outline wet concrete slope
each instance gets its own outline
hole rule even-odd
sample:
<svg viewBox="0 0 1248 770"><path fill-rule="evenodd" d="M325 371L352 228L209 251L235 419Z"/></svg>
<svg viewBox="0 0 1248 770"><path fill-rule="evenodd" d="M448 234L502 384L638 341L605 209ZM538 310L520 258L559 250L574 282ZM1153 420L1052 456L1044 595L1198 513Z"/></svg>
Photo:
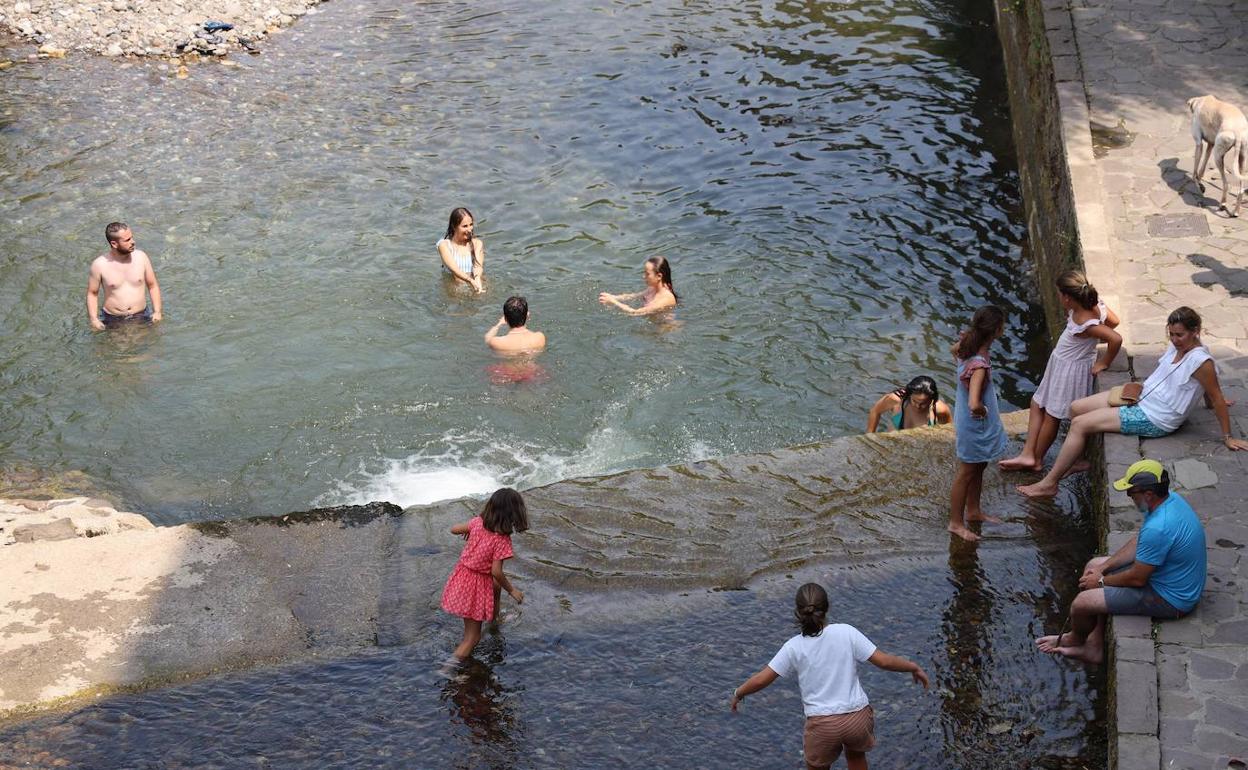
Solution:
<svg viewBox="0 0 1248 770"><path fill-rule="evenodd" d="M156 684L220 670L341 652L367 646L408 644L445 630L437 615L441 588L462 546L448 527L477 513L479 501L463 500L402 511L386 504L336 513L313 513L136 531L85 539L6 546L0 565L0 711L36 710L95 691ZM518 558L509 567L529 597L521 610L551 628L604 618L641 617L671 611L661 597L691 589L739 589L756 577L820 563L872 563L898 555L946 551L946 498L953 432L946 429L922 429L901 434L849 437L821 444L551 484L525 492L534 528L515 539ZM990 472L985 493L988 502L1002 492L1002 481Z"/></svg>

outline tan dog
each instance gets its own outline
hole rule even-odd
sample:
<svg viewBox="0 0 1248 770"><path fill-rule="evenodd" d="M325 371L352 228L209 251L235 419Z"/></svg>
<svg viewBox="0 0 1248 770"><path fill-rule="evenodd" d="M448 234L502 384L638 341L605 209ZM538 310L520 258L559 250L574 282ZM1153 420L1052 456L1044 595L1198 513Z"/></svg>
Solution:
<svg viewBox="0 0 1248 770"><path fill-rule="evenodd" d="M1192 135L1195 141L1194 178L1201 192L1205 189L1201 179L1211 155L1215 158L1215 164L1221 175L1222 195L1219 208L1225 211L1228 192L1226 162L1229 156L1232 174L1239 180L1239 191L1232 217L1237 217L1244 192L1244 178L1245 168L1248 163L1248 119L1240 109L1211 95L1206 95L1187 100L1192 116Z"/></svg>

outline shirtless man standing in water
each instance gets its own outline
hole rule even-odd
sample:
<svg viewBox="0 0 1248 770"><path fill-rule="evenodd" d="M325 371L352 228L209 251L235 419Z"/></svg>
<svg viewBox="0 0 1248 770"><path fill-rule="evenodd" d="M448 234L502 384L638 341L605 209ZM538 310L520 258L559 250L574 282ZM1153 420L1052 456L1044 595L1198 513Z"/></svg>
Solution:
<svg viewBox="0 0 1248 770"><path fill-rule="evenodd" d="M484 338L487 345L495 352L507 355L517 355L541 351L546 345L545 334L527 329L529 310L525 297L513 296L506 301L503 308L503 315L496 324L487 331ZM505 326L511 329L506 336L498 336L499 331Z"/></svg>
<svg viewBox="0 0 1248 770"><path fill-rule="evenodd" d="M149 258L145 252L136 249L132 232L125 223L113 222L106 226L105 234L110 247L109 252L97 257L91 265L86 297L86 303L91 327L98 331L132 321L155 322L162 321L162 303L160 289ZM98 310L98 295L101 285L104 289L103 313ZM147 293L151 296L152 310L147 309Z"/></svg>

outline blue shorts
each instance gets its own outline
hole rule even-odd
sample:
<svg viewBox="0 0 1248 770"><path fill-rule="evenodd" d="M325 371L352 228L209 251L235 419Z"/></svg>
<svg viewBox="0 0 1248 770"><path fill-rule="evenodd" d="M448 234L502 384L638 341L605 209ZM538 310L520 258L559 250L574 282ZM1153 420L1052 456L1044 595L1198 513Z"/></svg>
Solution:
<svg viewBox="0 0 1248 770"><path fill-rule="evenodd" d="M1188 614L1186 611L1180 611L1153 590L1149 584L1141 588L1114 586L1103 586L1103 591L1108 612L1113 615L1137 615L1168 619L1180 618ZM1132 566L1134 561L1106 573L1114 574L1124 571Z"/></svg>
<svg viewBox="0 0 1248 770"><path fill-rule="evenodd" d="M1115 615L1139 615L1169 619L1180 618L1188 614L1177 609L1158 594L1149 585L1142 588L1113 586L1105 586L1103 589L1108 613Z"/></svg>
<svg viewBox="0 0 1248 770"><path fill-rule="evenodd" d="M1133 435L1148 438L1157 438L1169 435L1170 431L1165 430L1157 426L1150 421L1140 406L1136 405L1124 405L1119 407L1120 432L1125 435Z"/></svg>

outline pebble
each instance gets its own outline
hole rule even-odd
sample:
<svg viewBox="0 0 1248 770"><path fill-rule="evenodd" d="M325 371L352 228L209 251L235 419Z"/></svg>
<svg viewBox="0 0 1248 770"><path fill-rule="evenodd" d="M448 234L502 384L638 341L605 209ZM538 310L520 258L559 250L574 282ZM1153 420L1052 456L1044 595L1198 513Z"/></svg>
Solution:
<svg viewBox="0 0 1248 770"><path fill-rule="evenodd" d="M218 0L53 0L35 3L30 0L0 0L0 32L8 31L38 45L37 58L61 58L68 51L81 51L115 58L129 54L157 57L173 57L192 50L218 58L238 50L252 51L259 40L309 13L323 0ZM211 19L234 24L234 29L215 33L218 37L205 45L197 45L196 32L203 32L203 23Z"/></svg>

